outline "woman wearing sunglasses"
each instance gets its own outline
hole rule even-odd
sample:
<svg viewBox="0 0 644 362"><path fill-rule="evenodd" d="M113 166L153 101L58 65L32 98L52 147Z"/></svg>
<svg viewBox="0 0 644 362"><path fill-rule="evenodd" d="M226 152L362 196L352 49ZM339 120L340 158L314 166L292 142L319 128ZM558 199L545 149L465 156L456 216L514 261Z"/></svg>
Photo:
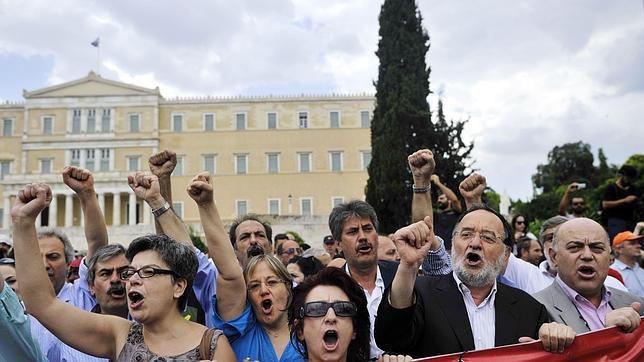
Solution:
<svg viewBox="0 0 644 362"><path fill-rule="evenodd" d="M295 288L293 301L289 315L292 338L301 341L300 352L310 361L369 361L369 354L370 324L366 298L363 289L349 277L343 270L332 267L327 267L304 281Z"/></svg>
<svg viewBox="0 0 644 362"><path fill-rule="evenodd" d="M213 198L213 188L209 174L205 172L195 176L187 189L189 195L197 204L210 255L218 269L217 282L217 293L213 302L215 308L214 325L224 331L240 361L244 360L268 362L275 361L304 361L303 357L298 353L295 345L291 342L288 323L288 310L292 297L292 278L281 261L272 256L263 254L250 258L242 271L228 235L225 230ZM255 233L266 230L257 222L255 228L241 233L248 238L256 238ZM253 239L251 243L257 246L257 240Z"/></svg>
<svg viewBox="0 0 644 362"><path fill-rule="evenodd" d="M516 241L523 237L528 237L531 239L535 240L537 239L535 235L528 231L527 226L527 220L525 216L521 214L515 214L512 219L512 226Z"/></svg>
<svg viewBox="0 0 644 362"><path fill-rule="evenodd" d="M133 321L113 316L87 312L57 299L42 262L36 236L35 221L37 216L51 201L52 195L49 186L42 184L30 184L19 192L11 212L14 236L17 273L20 277L24 301L28 311L55 335L68 345L84 353L119 361L147 360L191 360L216 359L220 361L231 361L236 359L227 339L217 330L207 330L204 326L185 320L181 313L185 305L197 271L197 257L190 248L164 235L153 235L137 238L131 243L126 255L130 263L128 268L121 271L121 279L125 280L129 312Z"/></svg>

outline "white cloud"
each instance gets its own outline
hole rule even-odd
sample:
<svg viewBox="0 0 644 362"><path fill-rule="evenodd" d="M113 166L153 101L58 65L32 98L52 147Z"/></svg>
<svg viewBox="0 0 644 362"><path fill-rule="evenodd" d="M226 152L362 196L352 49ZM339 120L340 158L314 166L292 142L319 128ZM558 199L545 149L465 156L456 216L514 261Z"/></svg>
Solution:
<svg viewBox="0 0 644 362"><path fill-rule="evenodd" d="M644 134L644 123L637 119L644 111L644 15L641 2L591 0L557 1L516 1L512 0L453 2L423 0L418 2L432 43L426 60L432 69L430 80L433 91L441 91L449 119L471 119L465 135L476 142L474 153L479 170L488 176L491 185L501 191L506 189L514 199L532 195L530 176L554 145L582 140L605 150L610 162L622 163L629 155L643 150L634 136ZM147 87L159 87L165 96L343 92L375 92L372 83L377 76L378 15L382 1L359 0L353 1L334 0L319 2L304 0L238 1L195 1L180 3L168 0L116 1L61 0L53 3L43 0L0 0L0 54L52 57L53 65L42 86L80 78L97 65L95 50L88 44L97 36L101 37L102 76ZM436 93L430 97L432 109L436 106Z"/></svg>

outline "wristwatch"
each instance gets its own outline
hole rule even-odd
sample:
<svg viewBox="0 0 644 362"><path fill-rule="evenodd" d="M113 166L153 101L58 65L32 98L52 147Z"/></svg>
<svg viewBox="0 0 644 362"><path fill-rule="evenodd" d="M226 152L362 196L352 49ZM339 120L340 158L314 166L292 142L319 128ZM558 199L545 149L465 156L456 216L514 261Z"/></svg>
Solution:
<svg viewBox="0 0 644 362"><path fill-rule="evenodd" d="M167 211L171 208L171 206L166 200L163 205L160 208L152 210L153 215L158 218L161 215Z"/></svg>

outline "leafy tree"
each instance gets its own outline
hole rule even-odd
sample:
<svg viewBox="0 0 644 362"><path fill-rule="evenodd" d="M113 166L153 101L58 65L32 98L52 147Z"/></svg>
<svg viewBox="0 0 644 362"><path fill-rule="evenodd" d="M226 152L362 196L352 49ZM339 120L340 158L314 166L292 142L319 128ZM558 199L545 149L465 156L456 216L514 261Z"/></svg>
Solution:
<svg viewBox="0 0 644 362"><path fill-rule="evenodd" d="M376 54L380 59L378 78L376 82L376 104L371 125L372 159L368 169L369 177L366 189L366 200L375 208L381 222L381 232L392 232L409 222L411 201L412 197L410 172L407 166L407 156L418 149L428 148L436 152L439 172L442 179L451 187L457 186L465 167L450 166L447 160L461 160L469 155L471 148L465 151L455 151L450 148L462 144L461 133L465 122L447 122L441 112L436 130L432 122L428 101L430 68L426 65L425 56L429 48L429 37L422 27L422 17L413 0L384 0L379 18L380 28L379 32L380 38ZM444 132L439 137L436 132Z"/></svg>
<svg viewBox="0 0 644 362"><path fill-rule="evenodd" d="M593 164L594 158L589 145L580 141L575 143L568 143L561 146L556 146L548 153L548 163L544 165L537 165L537 173L531 177L535 187L542 188L544 193L550 192L562 185L567 185L572 182L583 182L587 183L589 187L596 187L598 183L598 170Z"/></svg>
<svg viewBox="0 0 644 362"><path fill-rule="evenodd" d="M192 242L194 246L198 248L201 251L206 254L208 254L208 249L202 238L195 229L192 225L188 225L188 232Z"/></svg>

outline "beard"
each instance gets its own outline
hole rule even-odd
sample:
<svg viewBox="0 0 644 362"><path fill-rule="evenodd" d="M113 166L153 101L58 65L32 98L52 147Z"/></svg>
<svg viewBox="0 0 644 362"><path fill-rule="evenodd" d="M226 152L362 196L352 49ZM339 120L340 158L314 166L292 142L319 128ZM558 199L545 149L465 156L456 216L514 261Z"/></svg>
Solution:
<svg viewBox="0 0 644 362"><path fill-rule="evenodd" d="M473 273L465 268L465 253L461 255L456 255L454 247L451 252L451 256L453 261L453 270L461 281L462 282L469 287L479 288L492 285L496 279L501 273L505 266L505 253L501 254L496 261L492 262L485 259L484 258L485 264L477 273Z"/></svg>
<svg viewBox="0 0 644 362"><path fill-rule="evenodd" d="M446 203L438 203L438 205L437 205L440 210L446 210L448 206L448 204Z"/></svg>

